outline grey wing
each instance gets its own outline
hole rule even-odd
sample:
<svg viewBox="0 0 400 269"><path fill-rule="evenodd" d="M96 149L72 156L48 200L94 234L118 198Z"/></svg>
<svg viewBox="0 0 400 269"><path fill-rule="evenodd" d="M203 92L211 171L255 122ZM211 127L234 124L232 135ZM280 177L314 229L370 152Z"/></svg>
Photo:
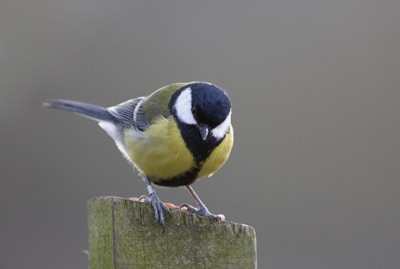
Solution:
<svg viewBox="0 0 400 269"><path fill-rule="evenodd" d="M145 97L139 97L124 102L115 106L107 108L108 112L124 127L128 128L133 127L138 130L143 131L148 128L149 122L145 118L142 105L141 105Z"/></svg>
<svg viewBox="0 0 400 269"><path fill-rule="evenodd" d="M145 97L141 97L133 99L129 100L115 106L109 107L108 106L107 110L112 117L112 121L100 121L99 125L107 134L113 138L119 150L121 151L125 158L132 162L125 146L124 139L124 129L131 129L138 134L142 131L147 128L149 124L145 119L142 110L141 105Z"/></svg>

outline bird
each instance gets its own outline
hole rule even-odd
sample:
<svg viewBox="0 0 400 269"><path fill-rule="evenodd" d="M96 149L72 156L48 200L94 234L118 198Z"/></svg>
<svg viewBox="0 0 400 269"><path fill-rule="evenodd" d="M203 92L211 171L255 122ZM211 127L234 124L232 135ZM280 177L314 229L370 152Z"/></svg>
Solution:
<svg viewBox="0 0 400 269"><path fill-rule="evenodd" d="M169 208L161 201L156 192L155 186L168 187L177 187L184 186L193 198L198 207L187 204L181 204L188 212L213 219L221 220L221 215L212 214L191 186L198 179L211 176L225 164L229 157L234 143L233 128L231 122L232 107L230 98L225 90L209 82L194 81L192 82L180 82L167 85L153 92L149 95L131 99L111 107L104 107L82 102L62 99L51 99L44 102L43 106L47 108L69 111L84 117L97 121L99 126L113 139L120 152L137 170L147 186L148 196L144 195L140 196L141 200L150 204L154 210L154 217L155 223L160 222L165 229L165 219L163 211L169 212Z"/></svg>

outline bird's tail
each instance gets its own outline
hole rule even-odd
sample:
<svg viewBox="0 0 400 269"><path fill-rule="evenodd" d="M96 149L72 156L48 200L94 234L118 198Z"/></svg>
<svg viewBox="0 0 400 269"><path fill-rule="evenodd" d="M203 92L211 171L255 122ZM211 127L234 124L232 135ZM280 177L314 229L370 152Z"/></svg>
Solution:
<svg viewBox="0 0 400 269"><path fill-rule="evenodd" d="M106 122L114 121L114 117L109 113L107 109L103 107L90 104L76 101L57 99L53 99L45 102L43 104L44 107L49 108L63 110L75 113L82 116L98 121L108 121Z"/></svg>

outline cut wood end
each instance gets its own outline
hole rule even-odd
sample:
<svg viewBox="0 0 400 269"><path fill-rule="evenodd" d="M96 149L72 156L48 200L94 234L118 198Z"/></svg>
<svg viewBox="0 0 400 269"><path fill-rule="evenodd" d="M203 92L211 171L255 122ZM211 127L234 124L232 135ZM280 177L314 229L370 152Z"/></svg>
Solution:
<svg viewBox="0 0 400 269"><path fill-rule="evenodd" d="M174 210L178 210L185 213L188 213L188 211L187 207L183 206L181 207L169 202L165 202L164 204L169 208ZM138 202L142 202L144 201L138 198L140 197L129 197L128 199L132 201ZM217 214L221 221L225 221L226 219L226 217L222 214Z"/></svg>

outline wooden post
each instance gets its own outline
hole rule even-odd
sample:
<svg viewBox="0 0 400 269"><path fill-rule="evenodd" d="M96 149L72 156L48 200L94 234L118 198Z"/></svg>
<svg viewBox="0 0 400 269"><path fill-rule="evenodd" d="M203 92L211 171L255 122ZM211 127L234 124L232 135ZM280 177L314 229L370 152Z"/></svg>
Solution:
<svg viewBox="0 0 400 269"><path fill-rule="evenodd" d="M134 269L181 268L219 268L240 269L249 268L253 269L257 267L256 254L256 239L255 230L250 226L228 222L220 222L175 210L171 210L171 215L166 214L166 228L164 233L160 223L154 224L154 212L150 205L116 197L99 197L91 199L88 203L89 213L89 257L91 269Z"/></svg>

